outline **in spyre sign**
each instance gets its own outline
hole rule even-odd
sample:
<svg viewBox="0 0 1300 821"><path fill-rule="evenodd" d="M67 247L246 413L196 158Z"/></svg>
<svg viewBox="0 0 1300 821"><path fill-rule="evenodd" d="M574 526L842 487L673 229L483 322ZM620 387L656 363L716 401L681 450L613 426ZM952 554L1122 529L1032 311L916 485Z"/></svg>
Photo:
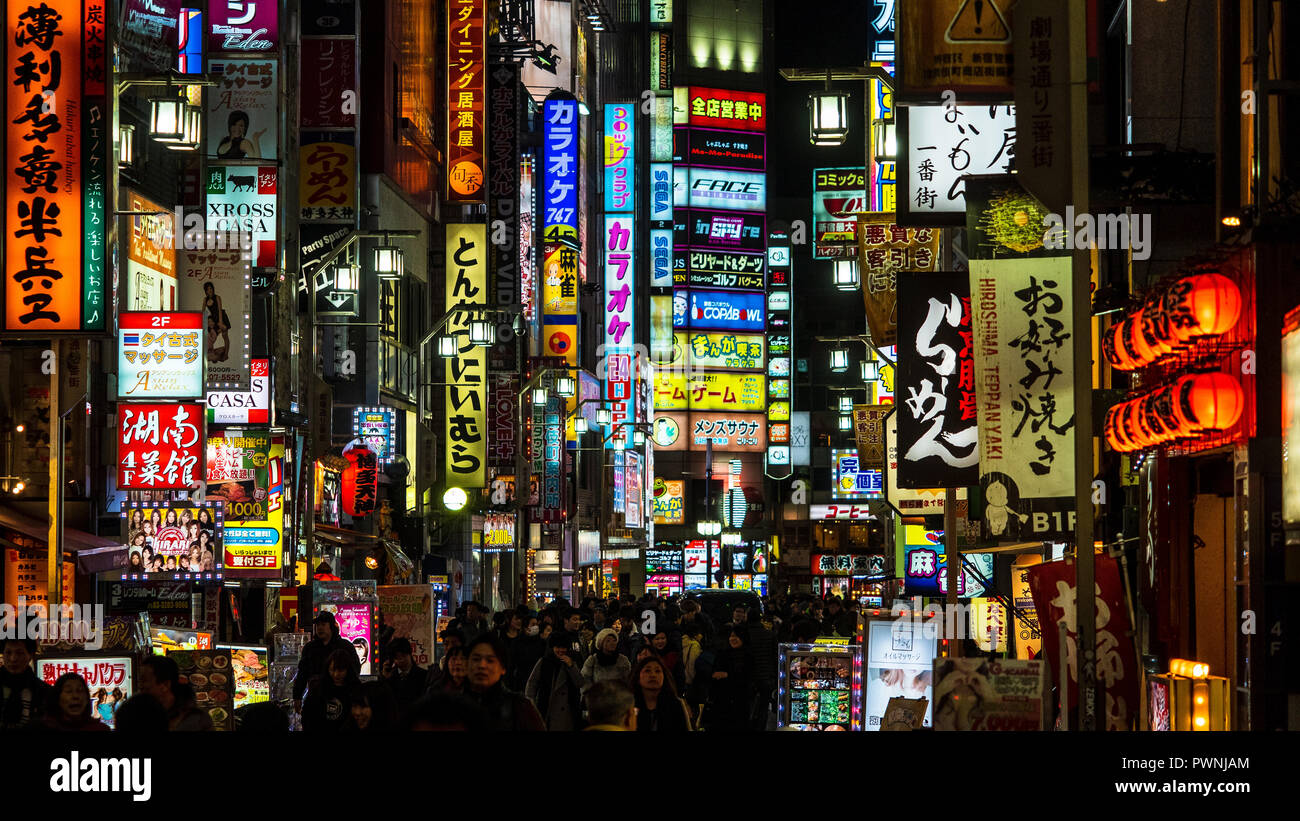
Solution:
<svg viewBox="0 0 1300 821"><path fill-rule="evenodd" d="M979 460L969 278L963 273L903 274L899 281L897 384L899 461L897 474L900 488L927 488L970 486L978 480Z"/></svg>

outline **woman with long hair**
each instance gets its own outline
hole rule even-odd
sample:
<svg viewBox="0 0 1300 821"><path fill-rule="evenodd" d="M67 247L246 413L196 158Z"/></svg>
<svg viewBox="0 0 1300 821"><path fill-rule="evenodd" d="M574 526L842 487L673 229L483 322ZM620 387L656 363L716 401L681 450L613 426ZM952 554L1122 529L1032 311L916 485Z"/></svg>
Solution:
<svg viewBox="0 0 1300 821"><path fill-rule="evenodd" d="M153 508L149 517L149 522L152 526L152 530L155 534L163 525L163 517L160 509Z"/></svg>
<svg viewBox="0 0 1300 821"><path fill-rule="evenodd" d="M198 520L202 529L210 531L215 526L210 511L206 508L200 508L198 515Z"/></svg>
<svg viewBox="0 0 1300 821"><path fill-rule="evenodd" d="M460 644L447 649L439 663L439 668L430 679L426 693L447 692L458 692L462 690L468 673L466 648Z"/></svg>
<svg viewBox="0 0 1300 821"><path fill-rule="evenodd" d="M688 706L678 695L671 676L660 658L652 655L641 660L632 671L631 681L637 709L637 732L687 732L692 730L692 723Z"/></svg>
<svg viewBox="0 0 1300 821"><path fill-rule="evenodd" d="M230 321L223 305L222 299L215 291L215 286L211 281L203 284L204 298L203 308L207 318L207 330L209 343L208 354L209 361L221 362L229 358L230 342L229 337ZM217 344L218 338L224 343L224 347L218 348Z"/></svg>
<svg viewBox="0 0 1300 821"><path fill-rule="evenodd" d="M175 509L169 509L166 514L164 525L166 527L178 527L179 523L177 514Z"/></svg>
<svg viewBox="0 0 1300 821"><path fill-rule="evenodd" d="M357 655L353 650L340 648L329 655L324 674L314 678L305 695L302 711L302 725L305 732L337 732L356 729L353 717L352 707L360 682Z"/></svg>

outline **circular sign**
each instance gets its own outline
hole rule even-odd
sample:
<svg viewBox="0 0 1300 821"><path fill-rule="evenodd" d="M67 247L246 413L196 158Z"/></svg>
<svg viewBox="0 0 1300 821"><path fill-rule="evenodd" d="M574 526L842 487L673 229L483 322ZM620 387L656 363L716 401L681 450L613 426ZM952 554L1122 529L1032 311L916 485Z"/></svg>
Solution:
<svg viewBox="0 0 1300 821"><path fill-rule="evenodd" d="M160 528L155 534L153 550L155 555L181 555L187 553L189 541L183 528L173 526Z"/></svg>
<svg viewBox="0 0 1300 821"><path fill-rule="evenodd" d="M551 353L558 355L567 355L573 346L573 341L572 337L568 332L562 331L553 331L548 338L548 347Z"/></svg>
<svg viewBox="0 0 1300 821"><path fill-rule="evenodd" d="M467 196L477 193L482 186L483 178L483 172L479 165L471 161L466 160L458 163L452 168L449 174L449 183L453 191L460 195Z"/></svg>
<svg viewBox="0 0 1300 821"><path fill-rule="evenodd" d="M468 498L464 489L457 487L451 487L444 493L443 500L444 506L451 511L459 511L466 505Z"/></svg>
<svg viewBox="0 0 1300 821"><path fill-rule="evenodd" d="M671 446L679 439L681 431L680 426L676 420L666 417L659 417L654 420L653 437L656 446L666 448Z"/></svg>

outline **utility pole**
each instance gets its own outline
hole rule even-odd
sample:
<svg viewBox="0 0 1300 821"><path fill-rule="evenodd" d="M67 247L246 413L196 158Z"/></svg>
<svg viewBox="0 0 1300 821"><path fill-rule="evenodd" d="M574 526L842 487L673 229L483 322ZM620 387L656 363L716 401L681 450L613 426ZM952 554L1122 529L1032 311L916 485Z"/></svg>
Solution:
<svg viewBox="0 0 1300 821"><path fill-rule="evenodd" d="M61 338L55 337L51 344L53 361L50 372L49 401L50 432L49 437L49 478L48 507L49 519L47 560L47 614L52 615L62 602L63 525L64 437L64 421L62 415L62 399L60 390L63 344Z"/></svg>

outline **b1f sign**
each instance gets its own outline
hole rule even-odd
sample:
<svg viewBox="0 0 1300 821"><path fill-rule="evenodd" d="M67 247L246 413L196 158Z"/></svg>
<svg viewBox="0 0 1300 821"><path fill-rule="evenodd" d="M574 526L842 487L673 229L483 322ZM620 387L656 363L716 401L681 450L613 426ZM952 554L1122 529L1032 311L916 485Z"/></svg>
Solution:
<svg viewBox="0 0 1300 821"><path fill-rule="evenodd" d="M119 317L118 399L198 398L204 396L204 333L201 312L122 312Z"/></svg>

